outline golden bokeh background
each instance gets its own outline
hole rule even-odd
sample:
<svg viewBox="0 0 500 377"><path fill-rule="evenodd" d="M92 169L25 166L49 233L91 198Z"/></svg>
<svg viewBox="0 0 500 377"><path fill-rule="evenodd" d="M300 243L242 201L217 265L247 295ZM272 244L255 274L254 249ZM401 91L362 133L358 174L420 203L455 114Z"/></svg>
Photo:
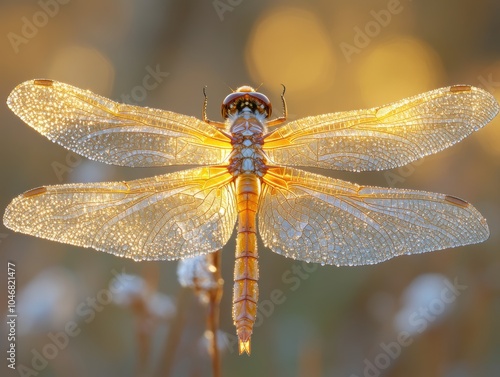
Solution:
<svg viewBox="0 0 500 377"><path fill-rule="evenodd" d="M376 106L439 87L454 84L468 84L484 88L500 99L500 4L490 1L443 0L438 2L402 0L347 1L254 1L232 0L189 1L0 0L1 105L0 170L2 174L0 205L2 211L15 195L40 185L107 180L124 180L164 173L174 169L135 169L106 166L80 158L41 137L10 112L4 101L16 85L31 78L49 78L85 88L113 99L200 117L203 100L202 87L207 86L210 119L220 120L220 102L231 89L244 84L258 86L274 103L274 114L280 113L281 84L285 85L290 118ZM274 254L260 245L260 285L261 309L258 327L254 331L252 357L237 356L231 314L231 297L234 239L223 251L224 294L221 307L221 329L228 340L223 356L223 376L487 376L500 375L500 198L500 117L483 129L448 150L394 171L356 174L321 172L358 183L442 192L469 200L487 217L492 236L486 243L415 256L401 257L379 265L355 268L308 266ZM32 369L39 376L210 376L210 361L202 342L206 309L189 290L180 289L176 274L176 262L136 263L86 249L63 245L14 233L2 226L0 233L0 268L5 272L9 261L16 264L18 310L17 329L17 365ZM168 295L178 313L164 320L137 306L108 303L94 308L89 300L106 290L117 271L141 277L148 296ZM442 281L457 282L462 287L441 310L435 294L445 289ZM53 337L74 321L81 331L60 347ZM396 343L413 317L421 320L409 343ZM3 316L7 309L6 272L1 273L0 299ZM8 349L7 326L0 329L1 350ZM54 357L44 363L36 358L38 351ZM282 294L278 303L271 301L276 290ZM4 361L0 375L11 375ZM144 80L155 86L145 90Z"/></svg>

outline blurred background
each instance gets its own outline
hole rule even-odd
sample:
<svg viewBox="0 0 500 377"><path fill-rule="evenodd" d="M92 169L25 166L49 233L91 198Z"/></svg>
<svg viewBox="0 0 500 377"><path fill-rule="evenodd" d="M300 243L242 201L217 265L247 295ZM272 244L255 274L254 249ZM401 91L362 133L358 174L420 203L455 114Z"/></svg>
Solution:
<svg viewBox="0 0 500 377"><path fill-rule="evenodd" d="M500 99L500 2L492 1L443 0L438 2L402 0L346 1L254 1L232 0L183 1L85 0L4 0L0 1L1 71L0 209L19 193L41 185L77 182L124 180L165 173L174 169L136 169L114 167L88 161L46 140L23 123L4 104L9 93L16 85L31 78L49 78L85 88L112 99L201 117L202 88L207 85L209 118L220 121L220 103L230 89L245 84L257 86L273 100L276 115L280 112L281 83L285 84L290 119L316 114L376 106L453 83L483 87ZM330 376L500 376L500 252L500 117L489 125L452 148L405 167L387 172L351 174L330 171L322 173L364 184L435 191L457 196L473 203L488 220L492 237L485 243L421 255L400 257L376 266L352 268L309 265L285 259L260 245L260 313L254 332L251 357L238 356L231 314L234 238L223 250L224 295L221 305L221 340L223 351L223 376ZM7 311L7 262L15 263L17 283L17 372L10 371L3 360L0 375L49 376L210 376L210 362L204 339L206 309L191 291L180 287L177 277L177 262L137 263L88 249L77 248L14 233L0 225L1 297L2 316ZM8 349L7 326L1 327L1 351Z"/></svg>

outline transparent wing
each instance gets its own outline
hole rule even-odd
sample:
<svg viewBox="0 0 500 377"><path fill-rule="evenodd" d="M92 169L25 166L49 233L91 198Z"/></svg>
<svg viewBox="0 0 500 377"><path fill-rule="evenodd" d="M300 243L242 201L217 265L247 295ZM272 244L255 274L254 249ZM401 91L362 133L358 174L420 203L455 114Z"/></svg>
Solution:
<svg viewBox="0 0 500 377"><path fill-rule="evenodd" d="M223 168L210 167L193 169L155 177L126 182L75 184L42 187L28 191L14 199L7 208L4 217L4 225L15 231L74 245L93 248L120 256L141 260L169 260L195 256L220 249L231 236L236 220L236 207L232 176Z"/></svg>
<svg viewBox="0 0 500 377"><path fill-rule="evenodd" d="M418 191L362 186L290 168L271 168L265 176L258 216L259 231L265 245L278 254L305 261L337 265L358 265L375 264L403 254L415 254L480 242L488 239L489 233L486 221L472 205L460 199L448 195Z"/></svg>
<svg viewBox="0 0 500 377"><path fill-rule="evenodd" d="M320 115L308 117L291 122L271 133L265 140L264 148L270 159L277 164L316 167L353 171L389 169L404 165L425 156L442 150L454 144L485 125L499 112L499 106L493 96L484 90L469 86L461 85L434 90L384 106L370 109Z"/></svg>
<svg viewBox="0 0 500 377"><path fill-rule="evenodd" d="M88 91L51 80L31 80L21 84L14 89L8 98L7 103L11 110L29 125L46 137L68 149L91 159L107 163L125 166L140 167L193 164L197 165L220 164L226 159L231 150L230 140L214 127L196 118L166 111L117 103Z"/></svg>

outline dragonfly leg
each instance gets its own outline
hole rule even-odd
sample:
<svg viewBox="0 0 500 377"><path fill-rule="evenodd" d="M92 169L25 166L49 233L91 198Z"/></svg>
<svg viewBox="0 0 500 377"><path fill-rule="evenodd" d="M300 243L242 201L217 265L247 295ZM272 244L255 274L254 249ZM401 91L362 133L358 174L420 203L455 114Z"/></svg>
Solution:
<svg viewBox="0 0 500 377"><path fill-rule="evenodd" d="M224 129L226 128L226 124L222 122L215 121L208 119L207 113L208 99L206 92L206 85L203 89L204 99L202 111L202 120L207 123L216 127L220 129Z"/></svg>

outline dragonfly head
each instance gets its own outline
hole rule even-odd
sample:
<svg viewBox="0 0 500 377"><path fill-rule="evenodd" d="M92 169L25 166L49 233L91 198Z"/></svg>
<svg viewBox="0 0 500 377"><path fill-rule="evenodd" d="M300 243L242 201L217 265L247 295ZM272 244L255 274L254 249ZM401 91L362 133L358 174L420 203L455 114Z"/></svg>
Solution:
<svg viewBox="0 0 500 377"><path fill-rule="evenodd" d="M271 101L263 94L255 91L255 89L249 86L241 86L225 98L222 104L221 110L223 118L227 119L230 115L241 112L246 108L247 108L253 113L257 112L265 116L265 118L270 118L272 111Z"/></svg>

